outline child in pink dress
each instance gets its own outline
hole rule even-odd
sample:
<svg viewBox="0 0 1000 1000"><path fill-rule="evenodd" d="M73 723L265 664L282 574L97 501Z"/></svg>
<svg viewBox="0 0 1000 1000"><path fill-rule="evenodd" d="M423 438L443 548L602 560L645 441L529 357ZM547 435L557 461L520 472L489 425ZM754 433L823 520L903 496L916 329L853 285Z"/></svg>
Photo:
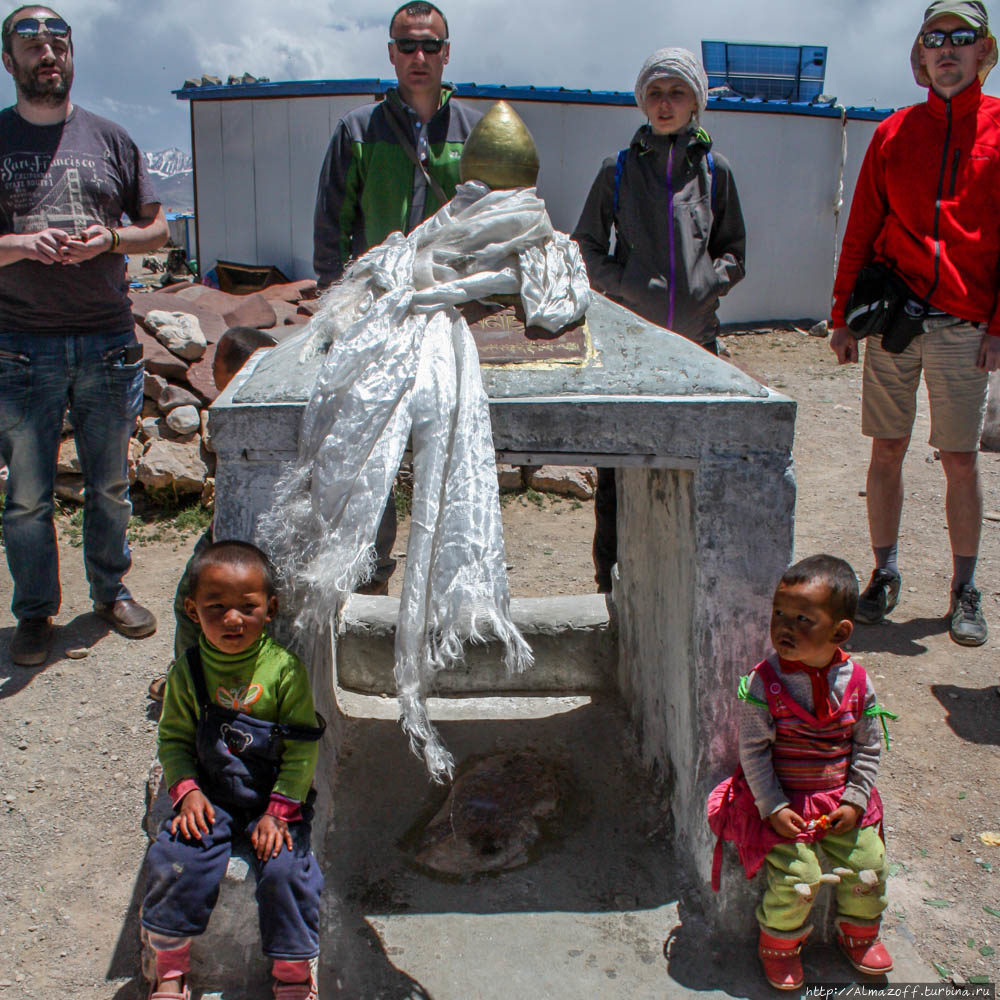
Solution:
<svg viewBox="0 0 1000 1000"><path fill-rule="evenodd" d="M770 634L775 652L740 681L739 696L744 702L739 735L740 768L716 789L709 798L709 822L718 837L712 887L718 889L722 838L734 841L748 878L766 863L768 885L756 914L760 926L759 953L766 979L778 989L799 989L804 980L799 952L812 929L806 922L821 881L836 880L822 875L818 847L837 864L837 942L858 971L878 976L892 970L892 961L877 934L885 905L886 859L881 831L882 803L874 784L881 753L880 716L891 714L878 706L868 675L840 649L852 633L859 588L853 571L846 561L820 554L797 563L784 573L773 598Z"/></svg>

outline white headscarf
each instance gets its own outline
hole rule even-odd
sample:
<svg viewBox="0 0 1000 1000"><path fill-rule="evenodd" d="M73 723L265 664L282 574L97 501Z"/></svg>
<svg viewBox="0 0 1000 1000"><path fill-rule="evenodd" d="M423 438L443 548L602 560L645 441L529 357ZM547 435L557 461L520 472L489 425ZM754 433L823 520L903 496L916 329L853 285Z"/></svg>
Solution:
<svg viewBox="0 0 1000 1000"><path fill-rule="evenodd" d="M705 109L708 95L708 80L701 64L692 52L680 47L670 47L659 50L646 59L638 75L635 86L635 98L638 107L643 110L647 89L654 80L664 78L677 78L688 84L694 93L696 100L696 109L694 119L698 120Z"/></svg>

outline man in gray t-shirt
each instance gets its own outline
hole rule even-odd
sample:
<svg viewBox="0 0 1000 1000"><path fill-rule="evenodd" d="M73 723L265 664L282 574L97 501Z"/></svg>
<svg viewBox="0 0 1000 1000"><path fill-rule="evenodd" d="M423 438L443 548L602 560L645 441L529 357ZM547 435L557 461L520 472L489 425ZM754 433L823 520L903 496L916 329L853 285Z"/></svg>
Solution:
<svg viewBox="0 0 1000 1000"><path fill-rule="evenodd" d="M14 583L13 611L18 622L11 646L12 661L26 667L45 663L60 602L57 549L52 518L56 457L67 407L84 477L84 560L95 612L125 637L144 638L156 630L154 615L135 601L122 581L132 562L125 534L131 512L127 473L128 443L142 402L143 368L130 309L124 254L154 250L166 241L167 226L145 170L140 152L122 128L70 103L74 53L71 29L50 7L19 7L2 22L2 61L15 82L17 103L0 113L0 460L10 468L2 524L8 564Z"/></svg>

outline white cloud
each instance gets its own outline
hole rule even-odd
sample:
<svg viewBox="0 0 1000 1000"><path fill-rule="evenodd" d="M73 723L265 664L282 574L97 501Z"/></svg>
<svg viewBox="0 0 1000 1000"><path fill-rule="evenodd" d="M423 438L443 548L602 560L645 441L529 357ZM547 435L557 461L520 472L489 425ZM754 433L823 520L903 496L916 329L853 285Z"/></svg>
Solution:
<svg viewBox="0 0 1000 1000"><path fill-rule="evenodd" d="M835 4L811 0L703 0L698 4L643 0L614 5L605 0L463 0L461 5L444 2L454 44L446 78L459 82L522 84L631 91L637 69L651 50L675 43L699 52L702 38L828 45L827 91L854 105L899 106L922 99L909 71L908 55L924 2L871 4L868 0L843 0ZM58 8L73 24L77 65L74 99L125 124L143 148L189 147L188 106L170 94L190 76L250 73L275 80L392 77L386 53L387 19L397 4L374 5L368 0L282 0L174 0L166 5L138 4L133 0L65 0ZM998 93L1000 71L987 91Z"/></svg>

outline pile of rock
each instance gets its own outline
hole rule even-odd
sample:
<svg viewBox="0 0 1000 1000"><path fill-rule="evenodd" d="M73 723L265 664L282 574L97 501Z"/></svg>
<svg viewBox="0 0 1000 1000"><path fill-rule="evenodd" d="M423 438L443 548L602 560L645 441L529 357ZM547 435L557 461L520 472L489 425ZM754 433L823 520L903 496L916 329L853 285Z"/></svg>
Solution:
<svg viewBox="0 0 1000 1000"><path fill-rule="evenodd" d="M520 467L501 463L498 467L498 478L501 491L518 491L524 488L532 489L540 493L550 493L582 500L589 500L593 498L597 483L596 469L589 467L546 465Z"/></svg>
<svg viewBox="0 0 1000 1000"><path fill-rule="evenodd" d="M212 372L216 346L227 329L236 325L266 330L280 341L308 322L317 304L314 281L308 280L270 286L250 295L234 295L187 281L151 292L135 291L132 296L137 338L144 348L145 376L142 413L130 447L129 480L148 489L176 495L198 494L207 505L212 501L215 458L207 436L208 408L218 395ZM82 501L82 473L69 425L58 459L57 495L64 499Z"/></svg>
<svg viewBox="0 0 1000 1000"><path fill-rule="evenodd" d="M137 337L144 350L145 375L143 407L129 455L129 482L170 496L198 495L207 506L214 498L215 458L208 435L208 408L218 395L212 372L216 346L226 330L237 325L266 330L279 341L295 333L310 320L318 305L313 280L272 285L255 294L235 295L187 281L153 291L134 291L131 296ZM501 490L532 489L586 500L593 497L596 478L593 469L560 466L518 467L501 465L498 471ZM56 495L65 500L82 502L83 476L68 422L58 456Z"/></svg>

